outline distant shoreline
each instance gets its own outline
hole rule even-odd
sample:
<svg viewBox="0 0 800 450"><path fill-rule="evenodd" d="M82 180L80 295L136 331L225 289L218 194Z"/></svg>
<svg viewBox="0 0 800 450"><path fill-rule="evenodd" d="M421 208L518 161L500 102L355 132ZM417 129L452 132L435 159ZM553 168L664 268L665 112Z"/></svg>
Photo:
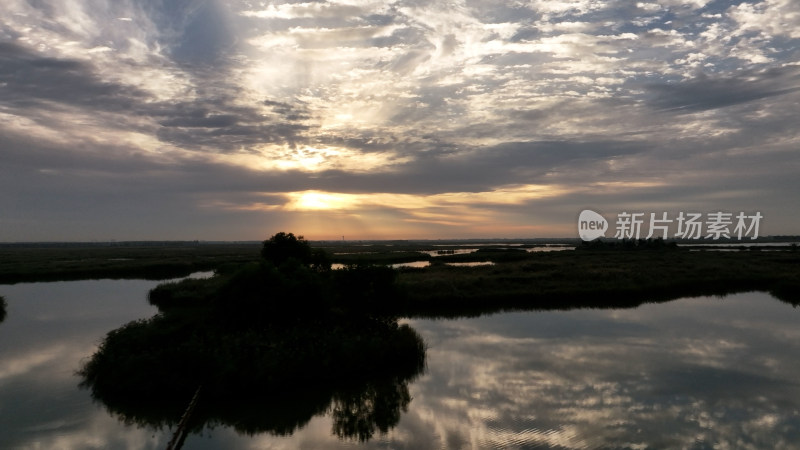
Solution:
<svg viewBox="0 0 800 450"><path fill-rule="evenodd" d="M792 242L779 249L760 246L696 247L666 246L660 249L650 249L646 246L582 246L581 250L548 252L535 250L546 243L539 241L493 240L482 246L478 241L453 241L418 243L392 241L373 244L332 242L311 244L328 252L331 262L343 265L374 264L386 265L418 261L430 262L426 268L400 268L398 282L407 293L406 301L397 307L403 315L449 316L517 309L549 309L563 307L607 307L697 295L718 295L749 290L763 290L793 304L800 304L800 251ZM181 277L200 271L228 270L239 265L259 261L260 242L188 245L182 242L168 245L88 246L0 246L0 284L95 279L139 279L162 280ZM455 267L447 264L490 261L493 265ZM439 251L450 247L460 251Z"/></svg>
<svg viewBox="0 0 800 450"><path fill-rule="evenodd" d="M430 239L351 239L339 240L335 239L307 240L314 246L365 245L390 245L394 244L413 245L508 244L514 243L525 244L556 244L577 245L582 242L580 238L574 237L561 237L557 238L452 238ZM18 241L0 242L0 248L53 247L173 247L209 246L231 245L261 245L264 240L100 240L96 241ZM680 245L700 244L707 245L747 245L757 243L787 243L800 242L800 235L772 235L762 236L754 240L748 239L669 239L668 242L675 242ZM611 238L602 238L608 242L617 242L618 240Z"/></svg>

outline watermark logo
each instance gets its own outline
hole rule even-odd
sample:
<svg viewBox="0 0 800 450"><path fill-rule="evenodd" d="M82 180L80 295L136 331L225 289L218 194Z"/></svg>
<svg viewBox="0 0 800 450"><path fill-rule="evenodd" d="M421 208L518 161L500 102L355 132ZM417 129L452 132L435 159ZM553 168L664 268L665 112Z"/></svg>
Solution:
<svg viewBox="0 0 800 450"><path fill-rule="evenodd" d="M590 241L601 237L605 237L605 233L608 228L608 223L605 218L596 212L589 210L584 210L580 213L578 221L579 235L585 241Z"/></svg>
<svg viewBox="0 0 800 450"><path fill-rule="evenodd" d="M741 240L747 236L752 240L758 238L760 222L763 217L761 213L747 214L741 211L737 215L722 211L705 214L692 212L687 213L679 212L677 216L672 217L666 212L657 213L629 212L624 212L617 214L614 238L621 239L660 238L691 239L708 239L717 240L721 238ZM608 222L599 214L590 210L585 210L580 213L578 221L579 236L585 241L590 241L604 236L608 227ZM643 229L644 225L648 225L648 234L644 234Z"/></svg>

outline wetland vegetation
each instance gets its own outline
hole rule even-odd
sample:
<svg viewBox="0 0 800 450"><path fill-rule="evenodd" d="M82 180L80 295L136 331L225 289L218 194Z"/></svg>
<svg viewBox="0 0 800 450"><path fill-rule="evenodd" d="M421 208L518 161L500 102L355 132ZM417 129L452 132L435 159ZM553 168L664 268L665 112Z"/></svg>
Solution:
<svg viewBox="0 0 800 450"><path fill-rule="evenodd" d="M252 243L147 242L121 242L117 243L52 243L0 244L0 284L10 284L24 282L81 280L86 279L146 279L159 280L180 277L199 271L213 270L227 264L238 264L258 259L259 245Z"/></svg>
<svg viewBox="0 0 800 450"><path fill-rule="evenodd" d="M400 315L412 317L456 317L508 310L634 307L645 302L660 302L688 296L717 295L756 290L768 291L777 298L796 305L800 302L800 253L793 251L694 252L677 247L658 247L627 250L615 247L588 247L569 252L528 253L512 260L502 253L493 259L497 263L491 266L459 267L435 264L424 270L401 269L398 282L406 294Z"/></svg>
<svg viewBox="0 0 800 450"><path fill-rule="evenodd" d="M246 264L227 274L207 279L191 279L160 285L149 293L150 302L159 308L160 313L150 319L135 321L109 333L98 350L81 370L84 385L110 412L126 422L157 427L177 425L190 399L199 398L196 409L183 427L194 432L210 426L226 425L244 433L268 432L280 435L292 433L316 415L331 410L334 435L365 441L377 431L385 432L396 424L409 402L408 383L421 373L425 365L425 348L421 337L407 325L399 325L395 316L384 313L383 299L390 301L396 294L395 273L390 267L356 266L333 272L322 254L313 251L305 240L281 232L263 244L262 261Z"/></svg>
<svg viewBox="0 0 800 450"><path fill-rule="evenodd" d="M658 241L593 242L583 245L577 240L475 241L431 241L315 242L295 258L300 266L285 269L283 296L292 299L292 286L307 283L318 291L312 295L327 303L333 295L338 303L361 296L363 274L372 271L371 276L394 277L395 291L376 305L358 305L371 308L379 306L397 316L458 316L517 309L632 306L647 301L664 301L682 296L713 295L761 289L795 305L800 299L800 253L796 244L779 247L735 247L735 251L724 243L699 248ZM101 278L169 279L200 270L213 271L218 275L206 282L187 282L178 288L156 290L150 297L160 307L171 307L162 301L162 293L174 304L202 302L221 284L237 284L226 280L238 272L242 291L261 289L241 274L262 270L264 243L179 243L60 244L0 245L0 283ZM424 268L406 267L380 272L382 266L427 262ZM347 270L328 273L332 263ZM466 265L462 263L493 263L488 265ZM283 260L272 262L276 268ZM302 305L306 309L320 305Z"/></svg>
<svg viewBox="0 0 800 450"><path fill-rule="evenodd" d="M395 426L412 400L408 385L426 370L426 346L421 336L400 318L471 317L493 312L527 310L564 310L576 308L627 308L684 297L761 290L797 307L800 302L800 252L790 246L774 251L696 251L660 241L594 243L566 251L532 251L550 243L429 243L312 244L289 233L279 233L262 243L153 245L107 248L49 247L18 252L14 271L0 274L3 280L20 281L15 276L46 280L63 276L126 277L147 272L158 278L189 268L215 271L212 277L164 283L151 290L147 300L158 309L158 315L129 323L108 333L96 352L79 370L83 387L113 415L126 424L182 430L183 435L222 425L248 435L265 432L285 436L306 425L315 416L328 413L335 437L364 441ZM406 261L428 261L428 267L391 269L388 265ZM74 264L68 259L88 261L88 266L49 272L50 268ZM170 269L158 276L159 254L165 257ZM448 264L489 262L493 265L453 266Z"/></svg>

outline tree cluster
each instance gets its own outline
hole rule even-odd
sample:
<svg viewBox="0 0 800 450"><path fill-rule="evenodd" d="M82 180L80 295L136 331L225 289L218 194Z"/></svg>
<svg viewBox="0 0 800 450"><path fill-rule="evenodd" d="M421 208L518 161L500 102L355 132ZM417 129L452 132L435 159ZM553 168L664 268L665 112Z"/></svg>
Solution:
<svg viewBox="0 0 800 450"><path fill-rule="evenodd" d="M324 253L314 251L303 237L280 232L263 243L261 261L209 279L191 279L161 285L150 292L149 301L159 307L160 313L151 319L132 322L110 333L81 371L84 386L92 390L92 395L125 421L154 426L173 425L180 415L180 409L198 389L201 394L194 431L210 424L231 425L243 432L290 433L317 414L332 410L335 435L364 440L395 425L410 400L407 384L424 370L425 350L423 341L415 331L384 312L384 305L397 295L393 268L357 265L334 271Z"/></svg>

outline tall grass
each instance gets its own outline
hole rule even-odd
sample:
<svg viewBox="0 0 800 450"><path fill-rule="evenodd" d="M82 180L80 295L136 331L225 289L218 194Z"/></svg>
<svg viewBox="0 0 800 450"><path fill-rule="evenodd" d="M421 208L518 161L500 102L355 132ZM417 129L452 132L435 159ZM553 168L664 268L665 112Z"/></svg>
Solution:
<svg viewBox="0 0 800 450"><path fill-rule="evenodd" d="M800 302L800 257L794 252L694 252L680 251L585 251L542 253L530 253L525 259L490 266L468 267L453 267L437 265L421 270L400 272L399 285L407 295L399 314L411 317L427 316L452 317L518 309L550 309L628 307L646 302L665 301L686 296L715 295L752 290L770 291L780 299L796 305Z"/></svg>

